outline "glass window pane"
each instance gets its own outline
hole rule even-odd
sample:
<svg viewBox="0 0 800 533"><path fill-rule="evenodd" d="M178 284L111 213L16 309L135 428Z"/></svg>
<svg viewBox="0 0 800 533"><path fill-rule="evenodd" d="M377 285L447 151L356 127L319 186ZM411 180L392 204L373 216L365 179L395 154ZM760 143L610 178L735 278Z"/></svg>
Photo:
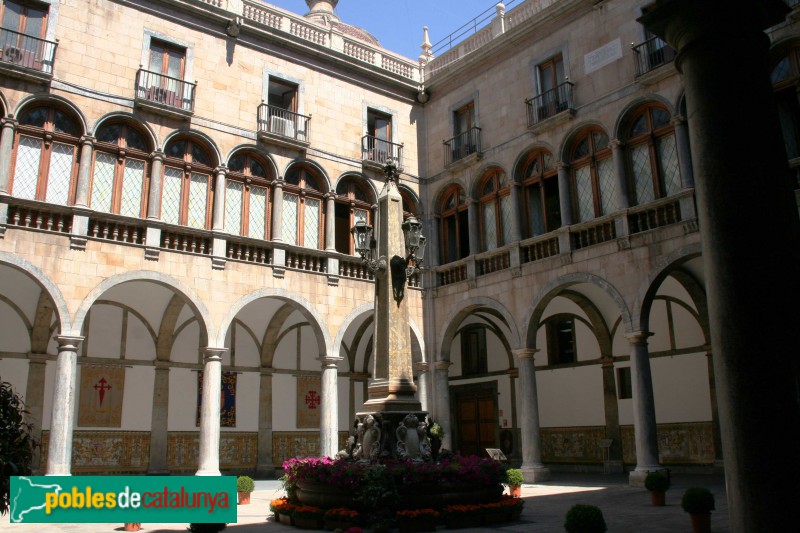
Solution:
<svg viewBox="0 0 800 533"><path fill-rule="evenodd" d="M529 225L531 234L529 235L532 237L540 235L545 232L544 224L543 211L541 199L541 183L537 183L527 188L528 197Z"/></svg>
<svg viewBox="0 0 800 533"><path fill-rule="evenodd" d="M320 212L320 201L316 199L308 198L305 201L305 207L304 211L305 215L304 230L304 246L308 248L319 248L319 234Z"/></svg>
<svg viewBox="0 0 800 533"><path fill-rule="evenodd" d="M200 229L205 228L206 222L206 218L208 191L208 176L197 173L192 173L190 179L189 192L188 215L187 226Z"/></svg>
<svg viewBox="0 0 800 533"><path fill-rule="evenodd" d="M284 193L283 202L283 239L287 244L298 245L298 238L297 223L299 199L298 195L288 194Z"/></svg>
<svg viewBox="0 0 800 533"><path fill-rule="evenodd" d="M631 148L631 165L635 186L637 204L641 205L653 201L655 197L651 164L649 152L649 146L646 144L640 144Z"/></svg>
<svg viewBox="0 0 800 533"><path fill-rule="evenodd" d="M266 239L267 189L262 187L252 187L250 191L249 206L249 223L248 234L251 238Z"/></svg>
<svg viewBox="0 0 800 533"><path fill-rule="evenodd" d="M22 6L12 2L5 2L5 8L3 13L2 28L9 29L15 31L19 31L20 27L20 23L22 16Z"/></svg>
<svg viewBox="0 0 800 533"><path fill-rule="evenodd" d="M148 151L147 143L142 135L137 131L129 127L126 134L126 143L127 147L133 149L143 151Z"/></svg>
<svg viewBox="0 0 800 533"><path fill-rule="evenodd" d="M242 199L243 184L240 182L229 180L226 182L225 205L225 218L224 225L225 231L235 235L241 235Z"/></svg>
<svg viewBox="0 0 800 533"><path fill-rule="evenodd" d="M131 217L141 217L141 210L145 169L145 161L130 159L125 162L121 195L120 214Z"/></svg>
<svg viewBox="0 0 800 533"><path fill-rule="evenodd" d="M605 215L615 212L618 206L617 195L617 181L613 172L612 158L607 158L597 162L598 179L601 198L602 214Z"/></svg>
<svg viewBox="0 0 800 533"><path fill-rule="evenodd" d="M161 216L163 221L170 224L179 224L180 220L181 189L182 183L182 172L178 169L170 167L166 167L164 174L162 197L162 211Z"/></svg>
<svg viewBox="0 0 800 533"><path fill-rule="evenodd" d="M594 218L593 197L590 169L588 165L575 169L576 192L578 197L579 217L581 222Z"/></svg>
<svg viewBox="0 0 800 533"><path fill-rule="evenodd" d="M112 208L112 204L113 182L115 169L116 159L112 154L98 152L96 156L92 183L91 208L97 211L111 212Z"/></svg>
<svg viewBox="0 0 800 533"><path fill-rule="evenodd" d="M35 199L41 156L41 140L25 136L20 136L15 169L13 188L13 196L25 199Z"/></svg>
<svg viewBox="0 0 800 533"><path fill-rule="evenodd" d="M664 181L666 194L669 196L679 193L681 189L680 173L678 164L677 149L674 135L671 134L658 139L656 145L661 171Z"/></svg>
<svg viewBox="0 0 800 533"><path fill-rule="evenodd" d="M81 131L76 121L66 113L56 110L55 112L54 127L55 131L64 133L75 136L79 136Z"/></svg>
<svg viewBox="0 0 800 533"><path fill-rule="evenodd" d="M53 143L50 159L50 164L46 197L47 202L63 205L68 205L70 182L72 172L74 151L73 146L60 143Z"/></svg>
<svg viewBox="0 0 800 533"><path fill-rule="evenodd" d="M501 196L500 200L501 216L502 214L501 224L503 235L503 244L509 244L512 240L511 230L512 226L512 220L514 213L512 208L510 195Z"/></svg>
<svg viewBox="0 0 800 533"><path fill-rule="evenodd" d="M43 10L28 7L27 10L25 26L25 34L32 37L41 38L44 36L43 32L44 26L44 20L46 12ZM6 2L7 6L11 2Z"/></svg>
<svg viewBox="0 0 800 533"><path fill-rule="evenodd" d="M495 210L495 200L482 205L483 213L484 236L485 250L491 250L497 248L497 236Z"/></svg>

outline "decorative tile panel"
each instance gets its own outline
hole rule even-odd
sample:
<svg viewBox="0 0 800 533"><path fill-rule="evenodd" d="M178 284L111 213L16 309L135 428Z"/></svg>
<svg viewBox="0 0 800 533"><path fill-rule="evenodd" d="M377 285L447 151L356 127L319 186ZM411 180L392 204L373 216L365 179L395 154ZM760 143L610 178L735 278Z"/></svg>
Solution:
<svg viewBox="0 0 800 533"><path fill-rule="evenodd" d="M73 163L74 147L63 143L53 143L51 153L46 198L46 202L67 206L68 202Z"/></svg>
<svg viewBox="0 0 800 533"><path fill-rule="evenodd" d="M111 212L112 206L113 181L115 169L116 159L112 154L98 152L95 159L94 172L92 183L91 208L97 211Z"/></svg>
<svg viewBox="0 0 800 533"><path fill-rule="evenodd" d="M319 432L304 432L300 431L282 432L277 431L272 433L272 462L277 467L281 467L284 461L294 458L299 458L311 456L318 456L320 452L320 443ZM348 432L339 432L338 439L340 450L345 448L347 439L349 435Z"/></svg>
<svg viewBox="0 0 800 533"><path fill-rule="evenodd" d="M659 461L663 464L713 464L715 460L715 454L711 421L692 423L658 424L657 428L658 436ZM624 463L636 464L634 427L630 426L622 426L621 433Z"/></svg>
<svg viewBox="0 0 800 533"><path fill-rule="evenodd" d="M561 462L570 463L603 463L603 458L601 445L601 440L605 439L605 430L601 427L573 427L569 428L541 428L542 450L542 461L557 463Z"/></svg>
<svg viewBox="0 0 800 533"><path fill-rule="evenodd" d="M72 460L72 473L90 473L94 472L103 473L140 472L146 471L149 465L150 441L150 432L116 431L75 431L73 435ZM49 431L44 431L42 437L41 459L40 464L46 466L49 441Z"/></svg>

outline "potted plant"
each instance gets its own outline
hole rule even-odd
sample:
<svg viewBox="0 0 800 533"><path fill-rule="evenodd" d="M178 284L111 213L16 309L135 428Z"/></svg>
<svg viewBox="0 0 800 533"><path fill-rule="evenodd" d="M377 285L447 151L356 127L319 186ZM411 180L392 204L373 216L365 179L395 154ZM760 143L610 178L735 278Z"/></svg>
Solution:
<svg viewBox="0 0 800 533"><path fill-rule="evenodd" d="M254 480L247 476L239 476L237 479L238 504L242 505L250 503L250 494L254 491L255 487Z"/></svg>
<svg viewBox="0 0 800 533"><path fill-rule="evenodd" d="M141 528L141 523L124 523L123 528L124 531L128 532L132 532L139 531Z"/></svg>
<svg viewBox="0 0 800 533"><path fill-rule="evenodd" d="M480 515L481 509L479 505L467 504L446 505L443 510L446 528L453 529L473 527L481 523Z"/></svg>
<svg viewBox="0 0 800 533"><path fill-rule="evenodd" d="M525 501L524 499L503 494L499 504L508 511L508 521L515 521L519 519L521 515Z"/></svg>
<svg viewBox="0 0 800 533"><path fill-rule="evenodd" d="M303 505L294 507L293 518L294 526L300 529L322 529L324 520L325 512L324 510L318 507Z"/></svg>
<svg viewBox="0 0 800 533"><path fill-rule="evenodd" d="M696 533L710 533L710 512L715 509L715 501L714 496L708 489L700 487L689 487L684 493L681 500L681 506L685 512L689 513L691 518L693 531Z"/></svg>
<svg viewBox="0 0 800 533"><path fill-rule="evenodd" d="M324 515L325 529L332 531L337 530L345 530L349 529L357 524L359 520L359 514L356 510L344 507L338 507L336 508L328 509Z"/></svg>
<svg viewBox="0 0 800 533"><path fill-rule="evenodd" d="M513 497L520 497L521 491L521 486L524 481L523 473L518 469L511 468L506 471L506 483L509 488L509 494Z"/></svg>
<svg viewBox="0 0 800 533"><path fill-rule="evenodd" d="M581 504L576 504L567 512L564 526L567 533L606 533L607 527L602 512L599 508L593 505Z"/></svg>
<svg viewBox="0 0 800 533"><path fill-rule="evenodd" d="M437 423L429 418L426 427L427 435L430 441L432 457L435 461L437 459L440 451L443 434L443 428Z"/></svg>
<svg viewBox="0 0 800 533"><path fill-rule="evenodd" d="M436 529L440 515L438 511L426 508L424 509L417 509L401 510L396 513L396 522L400 533L431 532L436 531Z"/></svg>
<svg viewBox="0 0 800 533"><path fill-rule="evenodd" d="M665 494L670 485L670 478L662 471L654 471L648 473L644 481L645 487L651 493L651 501L653 506L665 506Z"/></svg>

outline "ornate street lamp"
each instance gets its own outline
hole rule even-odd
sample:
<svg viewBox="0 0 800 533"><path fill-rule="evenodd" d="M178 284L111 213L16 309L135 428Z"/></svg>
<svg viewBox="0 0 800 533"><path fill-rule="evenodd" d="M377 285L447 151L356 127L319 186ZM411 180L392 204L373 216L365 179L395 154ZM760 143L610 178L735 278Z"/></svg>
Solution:
<svg viewBox="0 0 800 533"><path fill-rule="evenodd" d="M404 220L401 226L403 231L406 250L408 254L406 261L406 276L409 277L420 271L425 249L425 238L421 233L422 225L413 215ZM413 260L413 265L410 264Z"/></svg>
<svg viewBox="0 0 800 533"><path fill-rule="evenodd" d="M364 221L359 221L350 229L353 236L355 249L359 254L362 260L372 273L386 269L386 259L384 255L378 258L373 258L375 251L375 241L373 237L373 228Z"/></svg>

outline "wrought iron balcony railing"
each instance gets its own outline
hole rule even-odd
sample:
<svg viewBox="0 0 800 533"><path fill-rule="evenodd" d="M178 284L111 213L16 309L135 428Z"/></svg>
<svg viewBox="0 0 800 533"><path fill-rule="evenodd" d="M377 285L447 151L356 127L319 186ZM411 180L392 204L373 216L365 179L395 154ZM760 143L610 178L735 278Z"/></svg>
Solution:
<svg viewBox="0 0 800 533"><path fill-rule="evenodd" d="M637 78L663 65L670 63L674 60L676 53L674 49L661 39L657 37L653 37L632 47L634 52L636 74Z"/></svg>
<svg viewBox="0 0 800 533"><path fill-rule="evenodd" d="M362 139L362 159L364 162L373 163L380 166L384 166L388 161L393 160L398 169L403 169L403 145L380 139L366 134Z"/></svg>
<svg viewBox="0 0 800 533"><path fill-rule="evenodd" d="M137 71L136 82L136 98L139 102L156 105L181 111L185 113L193 113L194 109L196 84L143 69Z"/></svg>
<svg viewBox="0 0 800 533"><path fill-rule="evenodd" d="M567 110L574 110L573 95L573 82L566 81L553 89L547 91L533 98L526 100L528 120L528 127L530 127Z"/></svg>
<svg viewBox="0 0 800 533"><path fill-rule="evenodd" d="M258 108L258 133L280 137L307 144L309 141L309 122L311 117L292 112L273 105L261 104Z"/></svg>
<svg viewBox="0 0 800 533"><path fill-rule="evenodd" d="M8 64L34 70L47 74L52 75L54 58L57 43L23 34L9 29L0 29L0 63Z"/></svg>
<svg viewBox="0 0 800 533"><path fill-rule="evenodd" d="M445 167L474 153L480 154L482 152L481 143L481 128L477 127L473 127L444 142L444 155Z"/></svg>

